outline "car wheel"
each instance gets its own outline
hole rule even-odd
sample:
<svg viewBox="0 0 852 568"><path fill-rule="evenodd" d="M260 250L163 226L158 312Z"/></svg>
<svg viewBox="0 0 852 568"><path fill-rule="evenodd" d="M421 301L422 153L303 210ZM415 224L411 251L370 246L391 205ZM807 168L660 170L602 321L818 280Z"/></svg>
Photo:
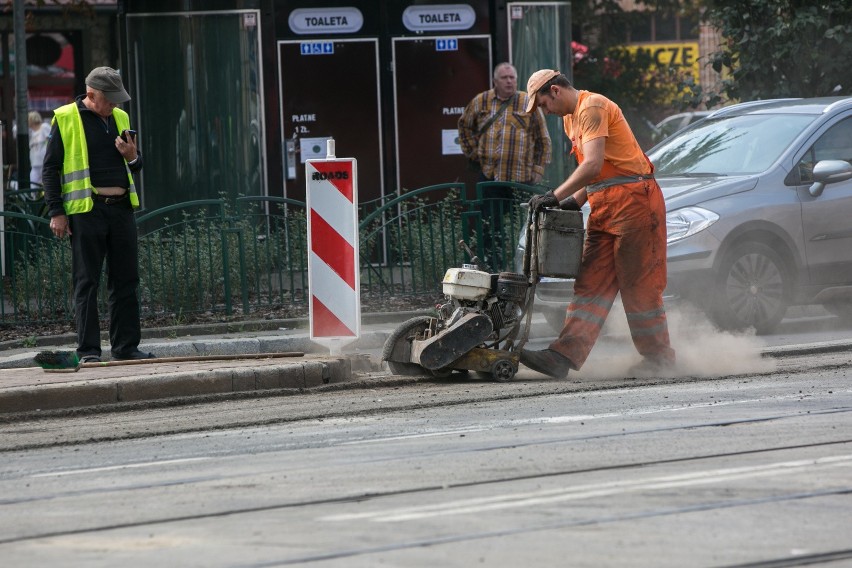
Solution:
<svg viewBox="0 0 852 568"><path fill-rule="evenodd" d="M784 318L789 304L791 281L789 273L783 260L772 248L764 244L755 242L746 242L735 247L725 256L716 279L710 315L721 328L731 330L741 330L753 327L758 334L769 333Z"/></svg>

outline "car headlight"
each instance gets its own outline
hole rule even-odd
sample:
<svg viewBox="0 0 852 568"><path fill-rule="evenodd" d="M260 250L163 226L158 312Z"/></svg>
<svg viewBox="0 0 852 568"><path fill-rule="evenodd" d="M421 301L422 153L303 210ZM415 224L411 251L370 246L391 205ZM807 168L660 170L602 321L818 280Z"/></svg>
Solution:
<svg viewBox="0 0 852 568"><path fill-rule="evenodd" d="M666 217L667 239L667 245L693 235L707 228L719 219L719 216L714 212L698 207L687 207L667 213Z"/></svg>

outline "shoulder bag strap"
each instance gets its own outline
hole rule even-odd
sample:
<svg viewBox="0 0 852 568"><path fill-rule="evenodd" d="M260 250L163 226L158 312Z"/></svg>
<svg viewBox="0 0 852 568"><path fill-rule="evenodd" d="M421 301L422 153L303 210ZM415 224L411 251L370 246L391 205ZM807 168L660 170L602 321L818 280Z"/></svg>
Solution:
<svg viewBox="0 0 852 568"><path fill-rule="evenodd" d="M512 103L517 95L514 95L502 103L495 114L490 117L482 126L477 132L477 136L481 135L488 130L493 123L503 113L510 103Z"/></svg>

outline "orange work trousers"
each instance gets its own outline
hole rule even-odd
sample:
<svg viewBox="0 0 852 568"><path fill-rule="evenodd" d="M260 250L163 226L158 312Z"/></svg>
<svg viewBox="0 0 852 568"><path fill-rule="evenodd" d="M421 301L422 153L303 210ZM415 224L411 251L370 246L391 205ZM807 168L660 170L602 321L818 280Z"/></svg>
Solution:
<svg viewBox="0 0 852 568"><path fill-rule="evenodd" d="M675 362L675 353L670 345L667 322L662 296L666 283L666 240L665 205L659 184L652 178L631 183L611 186L588 194L591 209L579 275L575 281L573 301L569 304L563 329L550 348L567 357L577 370L582 366L595 343L617 295L621 294L633 343L640 354L659 363L668 364Z"/></svg>

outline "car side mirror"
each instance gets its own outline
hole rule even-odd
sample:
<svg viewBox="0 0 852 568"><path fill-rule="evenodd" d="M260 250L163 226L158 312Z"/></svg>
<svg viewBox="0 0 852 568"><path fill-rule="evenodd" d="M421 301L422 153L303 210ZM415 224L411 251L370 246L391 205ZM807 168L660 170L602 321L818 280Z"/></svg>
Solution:
<svg viewBox="0 0 852 568"><path fill-rule="evenodd" d="M835 183L852 179L852 164L843 160L821 160L814 166L812 174L814 182L809 188L809 192L812 196L817 197L821 195L827 184Z"/></svg>

